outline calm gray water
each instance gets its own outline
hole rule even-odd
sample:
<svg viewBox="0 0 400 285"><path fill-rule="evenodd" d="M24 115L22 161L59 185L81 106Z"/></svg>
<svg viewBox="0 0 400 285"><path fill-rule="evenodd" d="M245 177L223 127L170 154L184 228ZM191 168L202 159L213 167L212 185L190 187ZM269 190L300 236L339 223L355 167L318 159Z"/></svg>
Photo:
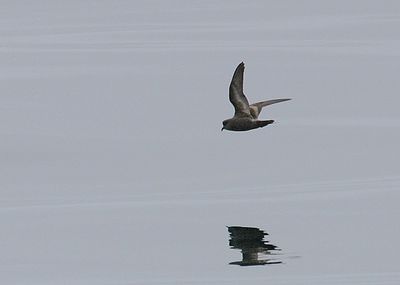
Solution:
<svg viewBox="0 0 400 285"><path fill-rule="evenodd" d="M400 189L399 155L400 135L399 91L400 41L400 5L398 1L261 1L146 1L68 1L4 1L0 13L0 222L2 229L0 241L0 284L383 284L400 284L400 272L398 264L400 232L398 228ZM244 89L250 101L290 97L293 101L272 106L262 112L260 118L273 119L277 122L266 128L244 133L220 132L222 120L234 114L228 99L228 88L234 68L242 61L246 63ZM230 248L227 226L257 227L270 234L266 240L280 249L277 259L283 263L264 266L235 266L228 263L241 260L241 250Z"/></svg>

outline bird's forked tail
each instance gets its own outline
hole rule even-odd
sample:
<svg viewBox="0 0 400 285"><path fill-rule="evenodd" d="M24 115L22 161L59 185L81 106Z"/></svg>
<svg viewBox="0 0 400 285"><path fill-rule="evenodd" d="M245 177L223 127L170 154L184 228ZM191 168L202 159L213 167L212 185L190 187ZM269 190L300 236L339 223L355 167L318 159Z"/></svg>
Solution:
<svg viewBox="0 0 400 285"><path fill-rule="evenodd" d="M260 128L264 127L270 124L274 123L274 120L265 120L261 121L257 121L257 127Z"/></svg>

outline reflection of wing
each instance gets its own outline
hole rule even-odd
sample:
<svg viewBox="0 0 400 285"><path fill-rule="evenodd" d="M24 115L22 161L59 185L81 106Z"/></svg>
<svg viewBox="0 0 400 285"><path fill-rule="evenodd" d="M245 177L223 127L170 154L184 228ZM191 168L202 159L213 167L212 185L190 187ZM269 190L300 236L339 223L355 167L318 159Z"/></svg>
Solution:
<svg viewBox="0 0 400 285"><path fill-rule="evenodd" d="M269 100L256 103L250 105L250 112L253 118L256 119L257 119L263 107L273 104L290 100L292 99L271 99L273 100Z"/></svg>
<svg viewBox="0 0 400 285"><path fill-rule="evenodd" d="M244 68L244 64L242 61L237 67L235 71L230 85L229 92L229 98L235 109L235 113L234 117L251 117L249 107L249 103L246 97L243 92L243 78Z"/></svg>

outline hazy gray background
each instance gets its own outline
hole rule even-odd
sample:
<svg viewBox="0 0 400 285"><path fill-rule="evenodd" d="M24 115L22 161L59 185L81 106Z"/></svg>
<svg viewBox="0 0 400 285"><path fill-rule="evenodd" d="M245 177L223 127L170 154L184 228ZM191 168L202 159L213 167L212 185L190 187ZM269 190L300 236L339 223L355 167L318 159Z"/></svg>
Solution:
<svg viewBox="0 0 400 285"><path fill-rule="evenodd" d="M399 152L400 138L400 2L394 1L158 1L0 1L0 218L0 283L8 284L400 284L400 269L398 265L400 231L398 227L400 192ZM233 108L228 100L228 88L234 69L242 60L246 63L244 90L250 101L290 97L292 101L275 105L263 111L260 118L275 119L276 123L266 128L244 133L220 132L222 120L232 116ZM226 225L257 226L270 233L269 240L281 248L284 265L244 268L227 265L231 261L238 260L241 253L229 249Z"/></svg>

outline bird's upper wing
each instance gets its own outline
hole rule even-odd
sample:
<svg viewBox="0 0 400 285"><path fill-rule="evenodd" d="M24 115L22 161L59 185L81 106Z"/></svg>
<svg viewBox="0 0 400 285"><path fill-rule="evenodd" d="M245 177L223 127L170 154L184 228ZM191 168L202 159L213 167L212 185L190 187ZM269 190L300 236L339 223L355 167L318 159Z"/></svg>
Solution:
<svg viewBox="0 0 400 285"><path fill-rule="evenodd" d="M235 109L235 117L251 117L249 103L246 97L243 92L243 80L244 68L244 64L242 61L237 67L235 71L230 85L229 92L229 98Z"/></svg>
<svg viewBox="0 0 400 285"><path fill-rule="evenodd" d="M259 102L252 104L249 106L251 114L254 119L257 119L263 107L277 103L287 101L292 99L273 99L265 101Z"/></svg>

